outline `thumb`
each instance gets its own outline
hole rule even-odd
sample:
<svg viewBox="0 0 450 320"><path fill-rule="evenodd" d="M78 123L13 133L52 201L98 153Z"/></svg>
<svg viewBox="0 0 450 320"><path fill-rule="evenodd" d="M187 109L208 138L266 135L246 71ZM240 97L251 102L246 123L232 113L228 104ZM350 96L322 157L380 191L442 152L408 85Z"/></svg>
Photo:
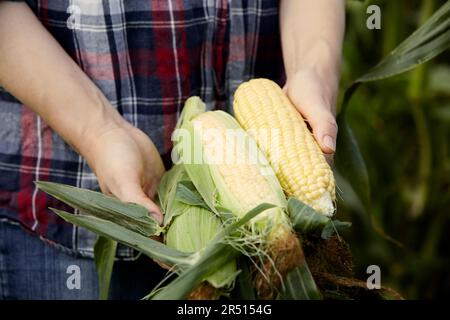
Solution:
<svg viewBox="0 0 450 320"><path fill-rule="evenodd" d="M322 151L326 154L334 154L336 147L336 140L338 127L334 116L330 107L317 91L317 89L313 85L307 93L289 90L289 97L299 111L310 126L314 136Z"/></svg>
<svg viewBox="0 0 450 320"><path fill-rule="evenodd" d="M314 136L320 147L325 154L333 154L336 149L336 141L337 133L338 129L336 121L332 113L322 108L323 111L315 113L310 117L309 122L313 131Z"/></svg>
<svg viewBox="0 0 450 320"><path fill-rule="evenodd" d="M121 193L118 197L121 201L139 204L146 208L153 217L161 224L163 221L163 215L160 209L144 192L142 188L139 184L135 183L130 183L128 184L124 184L122 187Z"/></svg>

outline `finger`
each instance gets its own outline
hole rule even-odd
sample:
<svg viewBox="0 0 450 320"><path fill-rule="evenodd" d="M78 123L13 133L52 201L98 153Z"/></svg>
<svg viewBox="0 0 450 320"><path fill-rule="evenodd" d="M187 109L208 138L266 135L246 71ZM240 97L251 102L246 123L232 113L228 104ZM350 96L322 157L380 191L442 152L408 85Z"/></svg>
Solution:
<svg viewBox="0 0 450 320"><path fill-rule="evenodd" d="M154 199L154 198L157 193L157 186L159 182L160 181L151 181L144 185L143 190L145 193L150 199Z"/></svg>
<svg viewBox="0 0 450 320"><path fill-rule="evenodd" d="M333 154L336 149L337 125L334 117L330 112L324 111L326 112L319 112L309 120L315 137L319 145L324 153L329 154Z"/></svg>
<svg viewBox="0 0 450 320"><path fill-rule="evenodd" d="M135 203L144 206L155 219L161 224L163 220L163 215L160 209L144 192L139 184L135 183L130 183L128 184L123 184L122 189L118 197L121 201Z"/></svg>

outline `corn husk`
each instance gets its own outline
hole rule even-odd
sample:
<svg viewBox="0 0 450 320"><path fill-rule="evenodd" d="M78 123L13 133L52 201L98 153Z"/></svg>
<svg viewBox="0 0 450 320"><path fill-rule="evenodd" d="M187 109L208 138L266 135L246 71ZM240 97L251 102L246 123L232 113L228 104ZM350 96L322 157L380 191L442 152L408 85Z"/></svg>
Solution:
<svg viewBox="0 0 450 320"><path fill-rule="evenodd" d="M208 210L198 207L191 206L182 214L176 217L168 230L166 237L166 244L171 247L183 252L198 252L205 248L208 244L212 242L214 238L223 228L222 223L218 217ZM234 259L223 266L211 275L207 276L204 280L211 284L214 288L221 289L232 288L237 272L236 261Z"/></svg>

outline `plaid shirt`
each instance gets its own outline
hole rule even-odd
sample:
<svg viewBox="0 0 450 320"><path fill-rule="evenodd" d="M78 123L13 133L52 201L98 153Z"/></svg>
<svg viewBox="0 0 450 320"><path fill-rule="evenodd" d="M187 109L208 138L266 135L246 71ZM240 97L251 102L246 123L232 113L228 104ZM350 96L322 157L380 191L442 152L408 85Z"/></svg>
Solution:
<svg viewBox="0 0 450 320"><path fill-rule="evenodd" d="M226 110L231 104L233 92L241 82L253 77L265 77L280 81L282 74L282 61L279 40L278 17L278 2L274 0L171 0L112 0L108 1L80 0L28 0L27 3L42 23L72 58L101 90L112 104L127 120L150 136L164 159L169 159L171 146L170 137L184 100L189 96L198 95L206 102L209 109L218 108ZM35 188L34 180L45 180L98 190L98 181L84 159L75 152L37 115L0 87L0 219L17 222L49 242L90 257L96 237L90 231L70 225L49 211L48 206L72 211L61 203ZM128 258L133 256L132 250L121 246L119 257Z"/></svg>

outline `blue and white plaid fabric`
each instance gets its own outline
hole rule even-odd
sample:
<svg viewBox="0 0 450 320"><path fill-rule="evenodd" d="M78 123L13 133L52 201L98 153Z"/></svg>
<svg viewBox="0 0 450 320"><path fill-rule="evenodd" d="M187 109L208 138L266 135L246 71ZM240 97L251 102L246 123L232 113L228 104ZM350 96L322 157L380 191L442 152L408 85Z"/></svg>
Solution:
<svg viewBox="0 0 450 320"><path fill-rule="evenodd" d="M280 46L278 22L278 1L270 0L145 0L113 0L107 1L85 0L30 0L26 2L45 27L79 66L101 90L112 104L127 120L150 136L167 164L170 160L171 143L170 138L183 103L189 96L198 95L207 103L208 108L229 110L234 90L241 82L254 77L265 77L281 82L283 65ZM98 182L83 158L74 151L38 116L0 87L0 218L15 221L49 241L85 255L91 255L96 235L68 224L49 211L48 206L71 211L59 202L36 189L33 180L45 180L98 190ZM124 258L132 257L132 250L122 247L119 255Z"/></svg>

